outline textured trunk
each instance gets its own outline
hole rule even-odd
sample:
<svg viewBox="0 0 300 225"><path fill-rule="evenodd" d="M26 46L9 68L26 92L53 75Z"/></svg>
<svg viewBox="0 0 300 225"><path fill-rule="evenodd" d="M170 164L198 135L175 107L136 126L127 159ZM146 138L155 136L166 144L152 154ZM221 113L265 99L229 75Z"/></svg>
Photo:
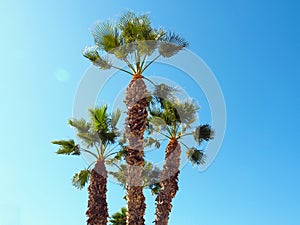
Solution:
<svg viewBox="0 0 300 225"><path fill-rule="evenodd" d="M167 225L168 223L169 215L171 211L172 207L171 201L175 196L178 189L178 178L180 171L179 172L180 160L181 148L177 140L178 139L171 139L166 149L165 163L164 164L160 179L161 190L160 191L156 198L156 214L155 225Z"/></svg>
<svg viewBox="0 0 300 225"><path fill-rule="evenodd" d="M96 164L94 169L91 171L90 178L90 184L88 188L89 199L88 200L88 209L86 213L87 217L88 217L87 224L88 225L107 225L108 213L106 197L107 187L106 189L107 181L107 171L104 162L104 160L98 160Z"/></svg>
<svg viewBox="0 0 300 225"><path fill-rule="evenodd" d="M126 135L128 142L126 161L128 168L126 172L126 180L127 214L127 225L144 225L144 216L146 207L142 184L142 173L144 162L144 156L143 145L144 141L143 136L146 126L147 112L146 108L148 104L147 99L148 95L146 87L141 75L135 75L128 86L126 92L126 98L125 102L127 107L126 130Z"/></svg>

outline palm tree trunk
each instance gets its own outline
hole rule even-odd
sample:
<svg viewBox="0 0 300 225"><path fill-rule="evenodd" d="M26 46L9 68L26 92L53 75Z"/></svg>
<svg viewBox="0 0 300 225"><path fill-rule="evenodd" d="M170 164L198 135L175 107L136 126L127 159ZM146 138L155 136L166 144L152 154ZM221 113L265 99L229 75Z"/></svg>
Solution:
<svg viewBox="0 0 300 225"><path fill-rule="evenodd" d="M98 160L94 168L91 172L90 177L90 184L88 188L89 199L88 200L88 209L86 213L87 217L88 217L87 224L88 225L106 225L107 223L108 218L109 214L108 213L106 197L107 187L107 171L104 162L104 160Z"/></svg>
<svg viewBox="0 0 300 225"><path fill-rule="evenodd" d="M142 173L144 162L144 153L143 149L144 140L143 135L146 128L146 120L148 114L146 108L148 104L148 95L145 83L142 79L142 75L136 74L131 81L126 90L126 98L125 102L127 107L126 130L126 135L128 142L126 161L127 165L126 178L127 218L127 225L144 225L144 216L146 207L142 184Z"/></svg>
<svg viewBox="0 0 300 225"><path fill-rule="evenodd" d="M179 172L180 160L181 148L179 143L178 143L177 139L171 139L166 149L165 161L162 172L160 177L160 181L161 189L159 193L156 198L156 214L155 225L167 225L168 223L169 215L171 211L172 207L171 203L176 194L178 190L178 178L180 171Z"/></svg>

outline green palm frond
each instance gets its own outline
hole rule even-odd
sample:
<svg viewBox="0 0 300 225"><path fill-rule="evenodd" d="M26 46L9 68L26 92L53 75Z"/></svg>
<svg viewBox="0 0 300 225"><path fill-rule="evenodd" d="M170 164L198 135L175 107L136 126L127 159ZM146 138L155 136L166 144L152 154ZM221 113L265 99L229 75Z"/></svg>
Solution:
<svg viewBox="0 0 300 225"><path fill-rule="evenodd" d="M73 127L76 128L79 133L84 133L88 132L90 128L90 124L86 122L86 120L82 118L83 119L78 119L74 118L73 120L68 120L68 124Z"/></svg>
<svg viewBox="0 0 300 225"><path fill-rule="evenodd" d="M111 175L118 181L123 188L125 188L126 183L125 172L127 170L127 166L126 164L122 164L120 165L119 166L119 170L115 172L111 171L107 172Z"/></svg>
<svg viewBox="0 0 300 225"><path fill-rule="evenodd" d="M119 161L123 159L125 159L126 156L128 152L127 153L126 146L125 146L119 150L118 153L117 152L113 159L111 159L111 162L114 162Z"/></svg>
<svg viewBox="0 0 300 225"><path fill-rule="evenodd" d="M214 132L209 124L205 124L197 127L196 128L193 133L194 138L197 143L200 144L204 141L208 141L214 138Z"/></svg>
<svg viewBox="0 0 300 225"><path fill-rule="evenodd" d="M116 110L116 111L111 114L111 125L113 129L116 129L116 126L120 118L121 114L121 110L119 109Z"/></svg>
<svg viewBox="0 0 300 225"><path fill-rule="evenodd" d="M149 185L149 189L151 190L152 195L157 195L161 189L161 186L159 182L157 183L156 183Z"/></svg>
<svg viewBox="0 0 300 225"><path fill-rule="evenodd" d="M84 170L82 170L74 175L72 181L72 183L76 188L81 189L88 183L90 175L90 170L86 169Z"/></svg>
<svg viewBox="0 0 300 225"><path fill-rule="evenodd" d="M107 58L101 57L98 52L96 47L86 47L83 52L83 56L89 59L94 65L99 67L100 68L105 70L106 69L110 69L112 66L112 62Z"/></svg>
<svg viewBox="0 0 300 225"><path fill-rule="evenodd" d="M178 53L179 51L188 46L188 42L185 39L174 33L171 32L169 33L163 37L162 41L160 44L159 49L158 49L160 54L164 57L170 57Z"/></svg>
<svg viewBox="0 0 300 225"><path fill-rule="evenodd" d="M122 207L120 211L121 212L117 212L112 215L110 220L108 221L112 224L110 225L126 225L126 219L127 209L124 207Z"/></svg>
<svg viewBox="0 0 300 225"><path fill-rule="evenodd" d="M169 101L171 102L176 100L175 94L179 92L179 91L176 87L172 87L167 85L163 83L162 84L156 85L155 86L155 87L152 94L153 98L153 100L152 103L154 104L157 102L158 103L163 107L163 102L165 101ZM153 101L157 101L155 102L153 102Z"/></svg>
<svg viewBox="0 0 300 225"><path fill-rule="evenodd" d="M197 149L193 147L194 148L190 148L186 150L186 154L188 158L193 165L197 165L204 164L205 162L206 157L203 151L199 150L197 150Z"/></svg>
<svg viewBox="0 0 300 225"><path fill-rule="evenodd" d="M111 123L111 119L108 117L107 112L107 106L105 105L102 106L94 109L90 109L90 115L92 123L92 130L96 132L97 132L98 135L103 144L109 143L110 144L116 143L115 142L115 138L117 137L117 133L116 133L112 130Z"/></svg>
<svg viewBox="0 0 300 225"><path fill-rule="evenodd" d="M102 50L107 51L105 52L110 52L114 49L120 46L119 34L118 30L112 22L98 22L92 32L92 36L93 34L95 44Z"/></svg>
<svg viewBox="0 0 300 225"><path fill-rule="evenodd" d="M155 131L159 131L156 129L159 127L163 129L167 124L166 121L161 114L153 114L151 114L156 116L151 116L149 120L150 124L154 126L156 128ZM153 111L151 112L153 113Z"/></svg>
<svg viewBox="0 0 300 225"><path fill-rule="evenodd" d="M94 129L96 131L102 131L107 132L109 128L108 121L107 109L107 105L103 105L103 106L91 109L89 109L91 121L92 123L92 129Z"/></svg>
<svg viewBox="0 0 300 225"><path fill-rule="evenodd" d="M149 137L145 139L144 142L144 147L152 147L152 144L153 146L154 144L155 148L160 148L160 142L158 140L151 137Z"/></svg>
<svg viewBox="0 0 300 225"><path fill-rule="evenodd" d="M99 138L97 134L98 133L93 132L89 123L84 119L78 119L74 118L73 120L68 120L68 123L77 130L77 136L82 140L84 145L88 147L92 147L97 143L99 143Z"/></svg>
<svg viewBox="0 0 300 225"><path fill-rule="evenodd" d="M133 12L129 11L122 16L119 21L119 26L121 33L122 39L123 37L126 44L131 43L137 41L151 40L155 40L157 37L157 35L155 31L151 26L151 22L149 17L147 14L137 15Z"/></svg>
<svg viewBox="0 0 300 225"><path fill-rule="evenodd" d="M193 102L189 100L182 102L176 101L174 105L175 108L177 113L180 118L180 122L183 124L188 125L188 126L195 122L197 117L197 110L199 109L194 102Z"/></svg>
<svg viewBox="0 0 300 225"><path fill-rule="evenodd" d="M97 144L95 143L99 143L99 139L100 140L97 134L98 133L87 132L85 133L77 133L77 136L83 141L84 145L88 147L88 148L93 147Z"/></svg>
<svg viewBox="0 0 300 225"><path fill-rule="evenodd" d="M55 144L60 146L60 147L56 152L57 154L74 155L80 155L80 150L79 145L76 145L74 141L75 140L69 139L71 140L66 140L52 141L52 144Z"/></svg>
<svg viewBox="0 0 300 225"><path fill-rule="evenodd" d="M161 118L167 125L172 126L173 126L181 122L181 119L177 109L178 104L176 102L164 101L163 102L163 107L162 105L163 110L161 116L160 116Z"/></svg>
<svg viewBox="0 0 300 225"><path fill-rule="evenodd" d="M143 182L143 186L148 188L150 189L152 194L157 194L161 187L159 184L160 180L159 179L161 174L161 170L157 167L152 164L153 163L147 162L146 162L144 166L144 169L142 174Z"/></svg>

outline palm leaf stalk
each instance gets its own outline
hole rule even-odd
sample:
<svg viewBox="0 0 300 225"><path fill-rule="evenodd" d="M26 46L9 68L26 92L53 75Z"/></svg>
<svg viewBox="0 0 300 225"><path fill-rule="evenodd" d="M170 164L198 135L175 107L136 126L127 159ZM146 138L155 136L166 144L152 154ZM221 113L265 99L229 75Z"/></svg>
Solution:
<svg viewBox="0 0 300 225"><path fill-rule="evenodd" d="M104 106L90 110L90 122L87 122L83 119L77 120L79 119L68 120L69 124L77 130L77 135L83 144L75 144L75 140L67 140L53 141L52 143L60 146L56 153L58 154L75 155L79 155L83 153L86 153L94 157L95 161L86 169L82 170L74 175L73 180L73 185L81 190L89 181L88 192L88 208L86 212L88 225L106 225L109 216L108 212L106 196L107 190L107 175L108 173L105 165L113 154L118 152L113 152L115 147L111 147L115 144L118 133L116 126L121 113L119 110L109 116L107 113L107 107L105 104Z"/></svg>
<svg viewBox="0 0 300 225"><path fill-rule="evenodd" d="M192 128L193 123L196 121L197 111L198 109L193 102L189 101L181 102L173 96L174 89L170 88L163 84L164 85L157 86L154 94L159 93L165 93L162 95L154 95L152 105L151 103L149 111L151 116L149 120L155 130L160 133L169 140L168 144L165 151L165 160L160 177L160 190L156 198L156 214L155 225L167 225L168 223L170 213L172 209L172 201L178 190L178 182L180 170L181 143L187 148L186 153L192 164L199 164L204 163L204 152L195 148L196 147L190 148L180 141L180 139L188 135L193 135L199 146L203 141L207 141L213 138L213 132L209 125L201 125L195 128L193 132L189 132Z"/></svg>
<svg viewBox="0 0 300 225"><path fill-rule="evenodd" d="M98 22L92 33L94 38L95 47L85 49L83 55L90 60L101 69L107 69L114 68L131 75L132 78L126 90L125 102L127 109L127 117L125 122L126 128L125 130L128 143L127 149L126 162L128 166L126 174L127 208L127 225L144 225L144 216L146 207L142 184L142 171L145 163L144 156L144 139L143 137L146 126L147 119L148 93L144 79L146 79L143 74L148 67L160 57L172 57L189 44L184 39L173 33L167 32L161 29L155 29L151 26L151 22L147 14L138 15L129 11L122 16L117 23L107 22ZM112 61L108 58L101 56L101 52L107 53L123 61L127 65L128 69L120 68L114 65ZM158 50L158 55L148 62L148 58L156 51L154 50Z"/></svg>

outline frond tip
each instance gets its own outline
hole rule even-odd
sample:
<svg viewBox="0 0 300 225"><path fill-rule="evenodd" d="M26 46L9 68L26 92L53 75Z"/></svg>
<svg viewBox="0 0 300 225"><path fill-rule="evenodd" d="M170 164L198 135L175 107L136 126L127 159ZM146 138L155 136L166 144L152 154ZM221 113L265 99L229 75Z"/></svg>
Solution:
<svg viewBox="0 0 300 225"><path fill-rule="evenodd" d="M82 170L74 175L72 181L73 186L74 186L79 189L81 189L88 183L90 175L90 170L86 169L84 170Z"/></svg>
<svg viewBox="0 0 300 225"><path fill-rule="evenodd" d="M60 147L56 152L57 154L74 155L80 155L80 149L79 145L76 145L73 139L69 139L71 140L66 140L52 141L52 144L55 144L60 146Z"/></svg>
<svg viewBox="0 0 300 225"><path fill-rule="evenodd" d="M188 158L192 164L193 165L200 165L205 163L206 156L205 156L204 152L193 147L194 148L190 148L186 150L186 154Z"/></svg>

